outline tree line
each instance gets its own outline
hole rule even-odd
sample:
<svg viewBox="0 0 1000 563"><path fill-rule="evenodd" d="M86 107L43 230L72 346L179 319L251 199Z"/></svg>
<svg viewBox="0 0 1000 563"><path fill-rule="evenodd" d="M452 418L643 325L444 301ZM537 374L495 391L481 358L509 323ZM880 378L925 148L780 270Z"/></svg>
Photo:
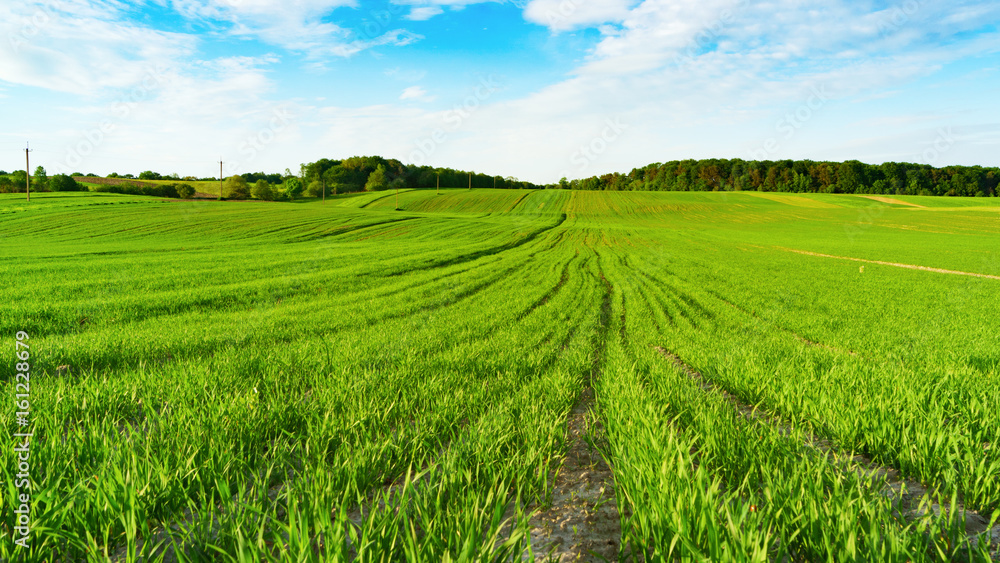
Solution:
<svg viewBox="0 0 1000 563"><path fill-rule="evenodd" d="M424 166L408 166L395 159L386 159L379 156L357 156L341 160L322 159L302 166L302 177L307 194L319 197L325 189L327 194L401 188L432 188L438 186L452 188L468 188L479 189L487 188L508 189L539 189L544 187L512 177L494 176L470 171Z"/></svg>
<svg viewBox="0 0 1000 563"><path fill-rule="evenodd" d="M702 191L759 191L899 195L972 196L1000 196L1000 167L950 166L938 168L925 164L889 162L873 165L854 160L839 162L802 160L750 161L739 159L676 160L633 169L629 174L614 173L569 181L564 177L556 184L541 186L511 177L494 176L456 169L406 165L398 160L372 156L357 156L341 160L324 159L301 165L297 175L286 169L284 174L259 172L246 173L226 178L222 195L231 199L291 200L304 195L316 197L341 193L403 188L470 187L474 188L523 189L553 188L595 190ZM88 189L76 181L81 174L47 176L44 167L38 166L32 178L32 189L39 191L74 191ZM26 173L21 170L8 174L0 170L0 193L24 192ZM157 188L171 192L142 194L190 198L194 191L186 184L172 184ZM165 175L145 170L138 177L143 180L196 180L192 177L179 178L176 174ZM121 175L113 173L108 178L134 178L131 174ZM124 188L101 186L100 191L117 191Z"/></svg>
<svg viewBox="0 0 1000 563"><path fill-rule="evenodd" d="M36 191L78 191L87 189L77 182L73 176L62 174L48 176L44 167L38 165L31 179L31 190ZM22 193L26 191L27 173L23 170L17 170L10 173L0 170L0 193Z"/></svg>
<svg viewBox="0 0 1000 563"><path fill-rule="evenodd" d="M589 190L708 191L759 191L897 195L976 196L997 196L1000 182L1000 168L975 166L949 166L938 168L925 164L887 162L875 166L854 160L838 162L804 160L748 161L740 159L690 159L651 164L633 170L627 174L615 173L569 181L565 178L550 187Z"/></svg>

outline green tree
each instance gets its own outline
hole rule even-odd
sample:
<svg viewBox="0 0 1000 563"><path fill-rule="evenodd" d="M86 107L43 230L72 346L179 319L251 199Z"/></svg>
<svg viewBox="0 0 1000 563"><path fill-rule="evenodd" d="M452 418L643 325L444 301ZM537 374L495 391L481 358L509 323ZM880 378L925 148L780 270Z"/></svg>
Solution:
<svg viewBox="0 0 1000 563"><path fill-rule="evenodd" d="M46 172L43 166L38 166L35 171L34 177L32 180L32 189L35 191L46 191L48 188L48 180Z"/></svg>
<svg viewBox="0 0 1000 563"><path fill-rule="evenodd" d="M293 200L302 194L304 186L299 178L292 176L285 179L284 184L284 191L289 200Z"/></svg>
<svg viewBox="0 0 1000 563"><path fill-rule="evenodd" d="M139 179L146 180L158 180L162 179L161 174L151 171L147 170L140 173L139 175Z"/></svg>
<svg viewBox="0 0 1000 563"><path fill-rule="evenodd" d="M223 186L223 195L229 199L240 200L249 199L250 193L249 187L243 176L235 175L225 179Z"/></svg>
<svg viewBox="0 0 1000 563"><path fill-rule="evenodd" d="M24 191L26 186L27 176L26 172L22 170L17 170L11 173L10 178L12 182L17 193L20 193Z"/></svg>
<svg viewBox="0 0 1000 563"><path fill-rule="evenodd" d="M68 191L80 191L80 185L73 177L62 174L56 174L49 181L49 190L59 192Z"/></svg>
<svg viewBox="0 0 1000 563"><path fill-rule="evenodd" d="M15 193L19 191L15 186L14 182L10 178L5 175L0 175L0 193Z"/></svg>
<svg viewBox="0 0 1000 563"><path fill-rule="evenodd" d="M369 176L365 186L365 191L374 191L386 189L386 177L384 165L379 164L373 172Z"/></svg>
<svg viewBox="0 0 1000 563"><path fill-rule="evenodd" d="M194 187L189 184L182 183L176 186L176 190L180 198L185 199L189 199L194 196L195 191Z"/></svg>
<svg viewBox="0 0 1000 563"><path fill-rule="evenodd" d="M254 183L252 190L252 194L254 198L266 201L272 201L275 195L268 180L260 179Z"/></svg>
<svg viewBox="0 0 1000 563"><path fill-rule="evenodd" d="M856 160L849 160L840 164L837 173L837 179L838 191L842 193L864 193L868 184L866 177L866 169L864 164Z"/></svg>

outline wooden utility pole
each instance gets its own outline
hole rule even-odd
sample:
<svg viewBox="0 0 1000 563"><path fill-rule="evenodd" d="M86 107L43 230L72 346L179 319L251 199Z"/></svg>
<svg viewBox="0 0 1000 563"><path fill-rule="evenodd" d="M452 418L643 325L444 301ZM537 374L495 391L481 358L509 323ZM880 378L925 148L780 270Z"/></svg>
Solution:
<svg viewBox="0 0 1000 563"><path fill-rule="evenodd" d="M25 154L26 156L26 201L30 202L30 161L29 157L30 149L30 144L26 144Z"/></svg>
<svg viewBox="0 0 1000 563"><path fill-rule="evenodd" d="M219 161L220 167L220 194L219 192L218 200L222 200L223 190L223 162L221 156Z"/></svg>
<svg viewBox="0 0 1000 563"><path fill-rule="evenodd" d="M440 195L440 171L438 171L437 174L437 195Z"/></svg>
<svg viewBox="0 0 1000 563"><path fill-rule="evenodd" d="M471 172L469 175L469 190L473 189L472 188L471 182L472 178Z"/></svg>

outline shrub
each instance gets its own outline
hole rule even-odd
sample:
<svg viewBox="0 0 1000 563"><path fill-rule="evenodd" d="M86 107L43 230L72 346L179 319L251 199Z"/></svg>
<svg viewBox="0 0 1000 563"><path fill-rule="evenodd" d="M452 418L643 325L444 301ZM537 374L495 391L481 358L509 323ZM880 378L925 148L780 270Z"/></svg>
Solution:
<svg viewBox="0 0 1000 563"><path fill-rule="evenodd" d="M375 170L368 177L365 187L365 191L376 191L385 189L387 185L386 174L385 167L380 163Z"/></svg>
<svg viewBox="0 0 1000 563"><path fill-rule="evenodd" d="M189 184L183 183L176 186L176 190L179 197L183 199L189 199L194 196L195 191L194 187Z"/></svg>
<svg viewBox="0 0 1000 563"><path fill-rule="evenodd" d="M24 191L26 182L27 176L26 172L22 170L18 170L11 173L10 178L13 184L15 192L19 193Z"/></svg>
<svg viewBox="0 0 1000 563"><path fill-rule="evenodd" d="M80 185L73 177L62 174L53 175L49 180L49 187L51 191L61 192L78 191L82 189Z"/></svg>
<svg viewBox="0 0 1000 563"><path fill-rule="evenodd" d="M255 183L252 189L252 194L254 198L266 201L273 201L275 194L267 180L262 179L255 182Z"/></svg>
<svg viewBox="0 0 1000 563"><path fill-rule="evenodd" d="M226 179L223 186L223 195L229 199L240 200L245 200L250 196L248 183L241 177L243 176L235 175Z"/></svg>
<svg viewBox="0 0 1000 563"><path fill-rule="evenodd" d="M297 177L288 177L284 183L284 191L289 200L293 200L301 195L303 188L302 182Z"/></svg>
<svg viewBox="0 0 1000 563"><path fill-rule="evenodd" d="M113 193L133 195L139 195L174 198L179 198L177 187L175 184L165 185L146 185L126 183L115 185L99 185L91 188L91 191L102 193Z"/></svg>

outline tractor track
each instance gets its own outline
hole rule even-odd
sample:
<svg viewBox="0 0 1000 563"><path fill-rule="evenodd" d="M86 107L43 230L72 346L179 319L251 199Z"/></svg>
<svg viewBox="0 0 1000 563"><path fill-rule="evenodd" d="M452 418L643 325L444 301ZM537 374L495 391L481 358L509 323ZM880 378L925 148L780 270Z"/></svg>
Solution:
<svg viewBox="0 0 1000 563"><path fill-rule="evenodd" d="M907 478L896 468L876 463L868 456L854 452L839 452L830 440L822 438L802 429L797 429L805 435L804 445L832 458L833 463L845 470L855 470L874 483L883 480L887 484L881 493L893 500L899 515L907 519L914 519L924 515L919 506L919 500L929 493L929 488L920 482ZM745 420L761 423L776 428L782 436L791 436L794 432L793 427L778 415L768 411L763 411L745 402L721 386L710 381L676 354L662 347L654 347L656 351L707 392L716 392L722 395ZM965 519L966 536L971 539L981 534L988 534L995 561L1000 547L1000 523L989 529L989 520L976 511L966 509L960 499L952 508ZM950 504L943 504L948 500L943 496L931 492L930 497L933 501L928 510L937 514L948 512Z"/></svg>

